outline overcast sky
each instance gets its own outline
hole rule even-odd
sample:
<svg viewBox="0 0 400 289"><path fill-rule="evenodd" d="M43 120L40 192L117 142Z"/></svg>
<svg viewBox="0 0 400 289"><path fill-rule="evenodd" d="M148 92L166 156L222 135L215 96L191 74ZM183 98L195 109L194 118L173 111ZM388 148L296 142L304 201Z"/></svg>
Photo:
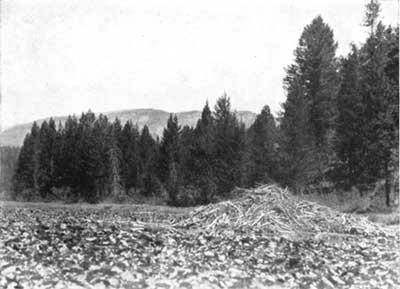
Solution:
<svg viewBox="0 0 400 289"><path fill-rule="evenodd" d="M330 25L339 44L338 54L348 53L350 42L361 43L368 33L362 23L366 1L354 0L273 1L167 0L126 1L118 0L3 0L1 15L1 72L2 114L3 128L52 115L63 115L80 112L90 108L96 112L138 108L157 108L174 112L201 109L207 99L213 105L217 97L227 91L235 109L259 112L265 103L270 105L273 112L277 112L285 98L282 82L284 70L293 60L293 51L304 27L318 14ZM386 23L397 24L398 9L396 0L382 2L381 19Z"/></svg>

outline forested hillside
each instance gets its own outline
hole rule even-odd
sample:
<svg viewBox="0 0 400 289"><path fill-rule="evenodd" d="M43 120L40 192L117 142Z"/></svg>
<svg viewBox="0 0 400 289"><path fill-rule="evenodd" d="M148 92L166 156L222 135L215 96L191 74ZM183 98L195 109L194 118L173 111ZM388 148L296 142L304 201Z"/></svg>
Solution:
<svg viewBox="0 0 400 289"><path fill-rule="evenodd" d="M275 120L268 106L264 107L251 126L246 127L232 110L229 97L225 95L219 98L212 110L207 102L198 121L194 126L182 125L178 116L171 114L160 138L153 138L147 125L140 129L130 121L122 122L117 118L111 121L107 116L86 112L78 118L71 116L59 127L52 118L39 126L34 123L21 148L13 180L13 198L27 200L60 198L76 201L98 202L106 200L123 201L138 195L145 197L155 196L164 199L168 204L181 206L205 204L224 197L235 187L250 187L260 183L278 183L290 187L296 192L318 191L327 193L343 190L353 190L365 196L375 188L377 183L384 184L378 192L386 197L386 205L391 206L398 190L399 68L399 27L384 26L379 20L379 4L373 0L367 7L365 27L369 34L364 43L358 46L354 44L346 57L338 57L336 51L338 45L334 38L334 32L319 15L305 27L294 52L294 62L286 68L284 84L288 95L279 118Z"/></svg>

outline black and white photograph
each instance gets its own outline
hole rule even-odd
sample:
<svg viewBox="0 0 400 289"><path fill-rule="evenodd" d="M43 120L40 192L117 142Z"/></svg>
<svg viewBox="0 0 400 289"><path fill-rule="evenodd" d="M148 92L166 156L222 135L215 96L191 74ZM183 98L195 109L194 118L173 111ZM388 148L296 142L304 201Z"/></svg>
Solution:
<svg viewBox="0 0 400 289"><path fill-rule="evenodd" d="M400 289L399 119L399 34L400 0L110 0L0 0L0 289L154 289L256 289L260 288L283 289Z"/></svg>

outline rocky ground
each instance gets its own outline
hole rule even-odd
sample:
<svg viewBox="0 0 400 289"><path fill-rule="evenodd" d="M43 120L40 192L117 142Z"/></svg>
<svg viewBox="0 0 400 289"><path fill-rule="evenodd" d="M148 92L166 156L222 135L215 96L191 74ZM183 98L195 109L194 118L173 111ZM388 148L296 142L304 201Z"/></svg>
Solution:
<svg viewBox="0 0 400 289"><path fill-rule="evenodd" d="M275 187L262 187L251 191L245 191L237 199L194 209L189 214L180 214L175 211L163 211L132 208L106 208L67 206L8 206L4 203L0 210L0 288L267 288L400 288L400 238L398 228L383 228L360 218L340 213L310 202L302 201Z"/></svg>

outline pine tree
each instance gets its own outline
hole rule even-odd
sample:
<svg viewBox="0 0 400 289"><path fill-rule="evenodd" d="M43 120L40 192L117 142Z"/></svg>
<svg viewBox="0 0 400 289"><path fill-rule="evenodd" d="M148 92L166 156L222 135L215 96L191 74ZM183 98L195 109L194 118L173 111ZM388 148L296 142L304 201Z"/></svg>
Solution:
<svg viewBox="0 0 400 289"><path fill-rule="evenodd" d="M364 138L363 141L364 162L363 177L364 182L370 184L380 179L386 179L386 197L387 205L390 205L389 184L389 177L395 167L391 164L399 162L392 159L398 159L398 100L399 96L398 85L398 66L398 29L393 32L392 27L387 28L378 20L379 12L379 4L375 1L371 1L366 12L366 26L371 29L370 35L367 40L361 51L363 61L361 67L361 75L362 79L361 92L365 109L363 112L363 120L367 120L362 128Z"/></svg>
<svg viewBox="0 0 400 289"><path fill-rule="evenodd" d="M129 189L133 188L136 190L138 186L139 168L139 152L138 143L139 135L138 128L133 125L131 121L128 121L124 126L121 132L119 143L119 147L121 148L122 158L122 180L126 191L129 191Z"/></svg>
<svg viewBox="0 0 400 289"><path fill-rule="evenodd" d="M182 173L182 183L185 185L195 185L196 180L199 176L195 172L196 161L194 153L196 142L195 130L187 125L186 125L181 129L181 134L180 147L181 145L180 154L181 163L180 166L180 170Z"/></svg>
<svg viewBox="0 0 400 289"><path fill-rule="evenodd" d="M240 184L240 168L242 156L242 152L240 149L243 141L240 138L240 128L236 116L231 111L230 98L225 94L218 99L215 108L214 116L215 122L214 144L213 155L213 167L215 172L218 194L228 194L235 186Z"/></svg>
<svg viewBox="0 0 400 289"><path fill-rule="evenodd" d="M98 118L94 121L92 132L93 130L94 143L93 150L96 152L94 162L95 162L93 167L95 168L93 173L95 185L96 197L97 200L101 200L105 198L109 195L110 171L111 164L110 163L110 150L116 141L111 134L112 126L105 115L100 114Z"/></svg>
<svg viewBox="0 0 400 289"><path fill-rule="evenodd" d="M27 196L22 197L35 198L39 188L37 179L38 175L39 161L38 157L39 151L39 128L36 122L34 122L31 129L30 133L27 134L24 140L18 159L15 173L13 177L13 191L15 192L15 196L18 198L24 191L29 189L35 195Z"/></svg>
<svg viewBox="0 0 400 289"><path fill-rule="evenodd" d="M171 176L175 181L175 178L181 178L179 170L180 164L180 151L181 147L180 142L181 127L179 126L177 116L174 116L171 114L168 120L167 125L163 132L163 135L160 147L159 164L159 176L163 183L167 185L169 197L171 204L176 204L176 199L178 191L175 187L179 182L173 182L174 186L170 187ZM174 169L174 172L171 172L171 169Z"/></svg>
<svg viewBox="0 0 400 289"><path fill-rule="evenodd" d="M139 153L139 172L138 187L141 187L143 194L147 196L156 193L157 180L156 173L158 156L157 149L158 146L156 141L152 137L150 133L147 125L145 125L142 130L139 139L138 147Z"/></svg>
<svg viewBox="0 0 400 289"><path fill-rule="evenodd" d="M173 160L169 165L168 173L167 188L169 198L168 202L169 204L174 206L178 205L178 201L177 197L179 193L180 189L180 179L176 163Z"/></svg>
<svg viewBox="0 0 400 289"><path fill-rule="evenodd" d="M201 202L204 204L208 204L217 193L215 172L214 171L214 138L215 134L214 119L208 103L207 101L202 111L201 118L197 123L195 130L193 132L193 146L190 153L191 157L191 163L186 164L184 171L190 171L192 175L190 181L201 190Z"/></svg>
<svg viewBox="0 0 400 289"><path fill-rule="evenodd" d="M79 142L78 128L79 126L77 118L74 116L69 116L66 121L63 129L61 135L60 153L57 158L57 173L59 181L60 187L67 188L71 189L71 198L77 200L79 197L79 161L78 140Z"/></svg>
<svg viewBox="0 0 400 289"><path fill-rule="evenodd" d="M338 106L337 133L337 144L336 146L337 154L341 162L339 169L338 181L343 181L347 188L351 185L360 182L361 173L364 167L362 155L362 144L363 140L362 131L363 121L364 123L363 114L364 106L360 89L361 84L360 67L360 53L356 46L352 44L352 50L347 57L342 61L340 73L341 77L341 82L337 100Z"/></svg>
<svg viewBox="0 0 400 289"><path fill-rule="evenodd" d="M306 26L300 38L298 47L295 51L295 63L287 69L287 76L284 81L287 92L287 99L284 105L285 110L282 122L283 146L287 160L294 160L294 166L290 168L291 175L287 177L306 184L323 180L331 168L335 158L334 151L334 140L335 118L337 114L336 101L338 79L335 53L337 46L333 38L333 32L319 15L313 20L311 24ZM308 160L305 167L303 160ZM295 124L296 130L290 125Z"/></svg>
<svg viewBox="0 0 400 289"><path fill-rule="evenodd" d="M96 190L97 169L96 164L100 157L97 148L97 144L93 129L95 121L95 115L90 111L86 113L83 113L80 119L78 129L78 141L77 146L78 164L77 168L78 182L78 197L90 202L97 202L98 193Z"/></svg>
<svg viewBox="0 0 400 289"><path fill-rule="evenodd" d="M121 126L120 122L117 118L110 128L109 143L108 153L109 159L109 174L108 172L109 179L109 183L110 193L112 200L117 201L122 201L125 196L125 193L121 181L121 160L122 154L120 148L118 144L118 139L120 135L121 131Z"/></svg>
<svg viewBox="0 0 400 289"><path fill-rule="evenodd" d="M18 198L25 189L34 187L34 183L32 163L32 157L34 153L33 150L33 141L32 137L29 132L25 137L17 162L15 173L12 181L13 189L15 198Z"/></svg>
<svg viewBox="0 0 400 289"><path fill-rule="evenodd" d="M46 199L51 192L51 190L54 185L54 145L56 137L56 129L54 120L50 118L49 122L44 121L41 126L39 136L39 147L38 158L39 162L38 173L38 184L40 193L42 198Z"/></svg>
<svg viewBox="0 0 400 289"><path fill-rule="evenodd" d="M6 193L8 198L9 197L15 198L12 190L12 178L13 178L17 163L20 150L21 149L17 147L12 147L4 146L0 148L0 192Z"/></svg>
<svg viewBox="0 0 400 289"><path fill-rule="evenodd" d="M383 37L384 27L379 23L376 31L368 38L363 50L363 56L365 61L361 67L362 73L362 78L361 93L363 97L364 106L363 119L369 121L363 125L364 138L363 143L365 147L364 151L367 153L364 157L366 169L364 177L366 183L370 183L386 174L385 169L386 164L390 156L388 147L390 135L386 128L388 120L384 118L386 112L388 108L386 101L389 91L387 90L388 84L388 80L384 69L388 61Z"/></svg>
<svg viewBox="0 0 400 289"><path fill-rule="evenodd" d="M280 121L280 135L279 140L281 149L280 156L280 161L282 168L282 173L281 177L284 185L295 186L295 185L303 187L309 181L311 173L316 170L313 165L315 162L312 156L312 148L310 144L313 143L307 127L307 118L308 116L306 103L300 78L297 74L297 67L293 65L287 69L287 76L285 80L285 86L287 93L287 98L283 106L284 111Z"/></svg>
<svg viewBox="0 0 400 289"><path fill-rule="evenodd" d="M248 140L246 146L248 152L247 161L243 165L246 169L246 181L245 185L253 185L259 182L268 182L277 179L277 153L276 149L277 139L277 131L274 116L271 114L269 106L265 106L257 117L255 121L248 131L247 136Z"/></svg>
<svg viewBox="0 0 400 289"><path fill-rule="evenodd" d="M63 151L64 141L64 130L63 126L61 122L59 122L58 128L56 131L54 142L53 155L54 165L53 182L55 187L58 188L62 188L63 186L63 173L64 175L63 160L64 156L62 155Z"/></svg>
<svg viewBox="0 0 400 289"><path fill-rule="evenodd" d="M160 161L159 165L160 165L159 171L160 179L165 183L167 182L169 174L168 172L171 163L174 162L179 165L180 161L180 137L181 127L179 126L177 117L170 114L170 116L167 123L167 127L164 129L160 149Z"/></svg>
<svg viewBox="0 0 400 289"><path fill-rule="evenodd" d="M366 10L364 22L364 26L369 27L371 30L371 36L374 32L374 30L376 26L378 17L380 12L380 4L378 0L370 0L370 2L366 4Z"/></svg>
<svg viewBox="0 0 400 289"><path fill-rule="evenodd" d="M386 194L387 204L390 204L389 186L397 181L390 180L393 173L398 174L398 102L399 97L398 84L398 29L386 28L378 21L379 13L379 2L372 0L367 6L365 25L370 29L370 34L365 44L358 50L354 47L348 57L343 60L341 72L341 85L338 98L338 105L339 113L337 134L338 140L338 155L342 163L341 170L341 178L348 185L368 184L372 185L380 179L386 179Z"/></svg>
<svg viewBox="0 0 400 289"><path fill-rule="evenodd" d="M390 138L390 157L387 166L387 170L389 174L387 177L386 198L386 202L389 207L391 204L391 195L398 196L399 188L399 112L399 38L399 27L394 28L388 27L385 34L385 38L388 46L388 55L389 61L385 68L385 73L388 79L389 84L388 88L387 109L385 118L390 125L388 127Z"/></svg>

